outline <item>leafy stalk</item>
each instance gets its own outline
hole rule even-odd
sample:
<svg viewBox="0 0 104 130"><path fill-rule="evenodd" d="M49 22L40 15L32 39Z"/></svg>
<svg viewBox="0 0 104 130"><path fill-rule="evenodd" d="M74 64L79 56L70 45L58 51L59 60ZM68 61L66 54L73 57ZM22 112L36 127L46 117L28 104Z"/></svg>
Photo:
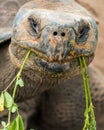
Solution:
<svg viewBox="0 0 104 130"><path fill-rule="evenodd" d="M86 103L85 116L85 121L84 125L83 130L96 130L96 123L95 118L93 105L91 95L89 81L88 75L88 71L86 63L84 56L80 57L79 56L79 60L82 76L82 77L84 85L84 90Z"/></svg>
<svg viewBox="0 0 104 130"><path fill-rule="evenodd" d="M6 88L1 94L0 99L1 99L0 102L1 103L0 106L1 110L0 108L1 112L3 110L3 106L5 106L8 110L8 120L7 125L3 120L2 122L2 126L5 128L1 129L0 130L13 130L15 126L16 129L17 127L22 130L24 130L24 127L22 118L19 113L18 111L18 107L16 103L14 101L16 93L18 86L23 87L24 85L24 83L21 77L22 72L27 61L30 54L30 50L29 50L26 55L20 68L19 72L17 74ZM10 86L11 88L11 86L14 82L16 80L15 86L14 87L12 97L7 91ZM13 121L11 125L11 113L14 113L17 112L17 116Z"/></svg>
<svg viewBox="0 0 104 130"><path fill-rule="evenodd" d="M30 50L29 50L22 64L18 73L16 77L16 82L13 92L13 96L12 94L13 99L14 99L18 85L18 83L17 83L21 77L21 74L25 65L28 58L30 54ZM22 83L22 80L21 81Z"/></svg>

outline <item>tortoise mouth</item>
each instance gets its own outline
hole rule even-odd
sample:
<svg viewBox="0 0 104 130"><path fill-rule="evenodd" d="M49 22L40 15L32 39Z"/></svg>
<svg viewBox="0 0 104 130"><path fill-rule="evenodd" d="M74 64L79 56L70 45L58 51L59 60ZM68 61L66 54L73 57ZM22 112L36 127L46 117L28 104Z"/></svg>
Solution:
<svg viewBox="0 0 104 130"><path fill-rule="evenodd" d="M28 69L34 69L32 70L41 69L41 71L48 72L51 74L69 73L71 73L75 71L73 70L78 70L79 72L80 67L79 60L78 62L78 57L82 56L83 55L84 55L86 62L87 65L89 65L93 59L94 57L94 53L90 54L92 53L81 54L77 56L73 56L72 58L72 56L68 59L64 61L51 61L51 62L47 60L48 59L43 56L42 58L42 54L36 50L32 49L30 49L31 50L31 54L29 58L29 63L27 63L27 67L29 65ZM16 64L14 65L18 65L19 69L20 67L21 61L23 61L23 59L24 55L28 52L29 48L21 46L17 44L12 43L10 46L11 49L10 53L12 53L12 55L11 57L16 57L14 61L13 58L12 59L13 62L16 61Z"/></svg>
<svg viewBox="0 0 104 130"><path fill-rule="evenodd" d="M54 73L61 73L70 72L70 70L74 70L73 71L75 70L73 69L80 68L80 66L79 61L77 56L76 58L74 58L68 61L63 63L59 62L51 62L51 63L46 61L43 59L36 59L35 63L39 66L43 68L44 70ZM87 57L89 56L85 56L86 64L89 65L93 59L94 55L90 55L92 56Z"/></svg>
<svg viewBox="0 0 104 130"><path fill-rule="evenodd" d="M83 53L81 54L75 55L71 55L68 57L64 59L59 61L59 60L54 59L52 60L47 58L43 53L39 51L34 48L29 48L34 55L35 58L34 59L35 64L41 68L43 70L48 72L57 74L62 73L67 73L65 72L70 73L72 71L74 71L74 69L80 69L80 66L78 58L82 56L82 54L85 58L87 66L88 65L91 63L94 57L94 53L89 51L86 51L86 54L85 51L83 55ZM27 47L24 48L28 49Z"/></svg>

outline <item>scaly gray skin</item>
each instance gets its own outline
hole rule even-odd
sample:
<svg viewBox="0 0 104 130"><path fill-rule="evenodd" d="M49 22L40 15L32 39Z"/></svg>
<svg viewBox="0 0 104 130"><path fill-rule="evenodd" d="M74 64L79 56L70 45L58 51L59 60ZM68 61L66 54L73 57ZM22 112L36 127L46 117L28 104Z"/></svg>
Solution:
<svg viewBox="0 0 104 130"><path fill-rule="evenodd" d="M35 0L26 4L21 8L17 14L13 24L13 34L9 30L10 33L4 36L5 32L1 37L0 40L3 46L0 50L1 55L0 58L0 65L1 71L0 80L0 92L4 89L15 75L20 67L23 60L28 50L31 50L31 54L26 64L22 77L25 83L25 88L19 88L16 97L16 101L20 106L20 110L23 115L26 124L28 118L31 114L35 113L35 119L31 122L35 122L35 129L40 130L81 130L83 126L84 120L85 101L84 97L83 88L83 84L80 72L79 61L78 63L77 57L84 55L88 65L93 59L95 50L98 36L96 23L90 14L82 7L73 0ZM89 69L92 94L97 114L100 112L104 113L104 106L103 93L104 95L103 79L96 77L99 73L91 68ZM4 44L3 42L9 39L12 35L11 43ZM3 121L3 117L8 113L4 112L0 116ZM99 103L102 107L101 111L99 108ZM13 87L8 91L11 93ZM99 114L97 118L99 120ZM7 37L9 34L9 38Z"/></svg>

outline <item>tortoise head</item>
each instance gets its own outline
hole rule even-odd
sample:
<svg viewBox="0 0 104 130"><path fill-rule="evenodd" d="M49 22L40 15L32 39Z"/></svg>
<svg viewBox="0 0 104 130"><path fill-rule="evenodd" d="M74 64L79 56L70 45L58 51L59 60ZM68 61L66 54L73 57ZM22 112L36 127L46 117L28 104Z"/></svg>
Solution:
<svg viewBox="0 0 104 130"><path fill-rule="evenodd" d="M32 70L31 73L36 73L53 77L68 78L79 73L80 68L79 66L78 57L83 56L81 55L85 56L86 62L88 64L93 60L94 54L97 42L98 37L97 26L95 21L92 17L85 9L81 8L79 12L77 8L71 10L71 5L68 5L67 9L68 11L63 10L58 10L58 7L54 9L41 8L32 8L30 9L25 6L19 11L14 21L13 30L12 44L10 46L10 52L11 58L14 64L18 67L20 67L20 66L27 51L27 50L31 50L31 54L28 61L26 65L27 71Z"/></svg>

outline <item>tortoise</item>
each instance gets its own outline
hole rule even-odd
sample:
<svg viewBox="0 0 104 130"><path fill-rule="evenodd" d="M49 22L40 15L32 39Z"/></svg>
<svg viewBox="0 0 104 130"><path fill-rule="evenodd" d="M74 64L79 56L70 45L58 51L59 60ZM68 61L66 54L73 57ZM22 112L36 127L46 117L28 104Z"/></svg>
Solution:
<svg viewBox="0 0 104 130"><path fill-rule="evenodd" d="M7 86L16 74L21 65L28 50L31 50L31 53L25 67L23 72L22 77L25 83L25 87L19 88L16 94L16 99L15 99L18 104L25 123L25 127L27 130L33 126L37 130L79 130L83 129L84 119L85 101L83 87L83 82L81 76L80 66L77 58L83 55L85 59L88 66L93 60L98 39L98 31L96 22L91 14L83 7L74 0L35 0L28 2L26 0L21 2L18 0L6 0L4 1L0 1L0 8L1 12L0 19L0 67L1 71L0 78L0 93ZM88 67L91 87L91 89L97 120L100 118L97 115L100 112L104 113L104 102L103 98L104 92L103 81L103 77L93 66ZM0 114L0 120L7 120L7 112L5 111ZM10 93L12 93L13 85L9 90ZM19 6L26 2L21 8ZM18 14L16 13L19 8ZM101 106L101 109L98 107Z"/></svg>

